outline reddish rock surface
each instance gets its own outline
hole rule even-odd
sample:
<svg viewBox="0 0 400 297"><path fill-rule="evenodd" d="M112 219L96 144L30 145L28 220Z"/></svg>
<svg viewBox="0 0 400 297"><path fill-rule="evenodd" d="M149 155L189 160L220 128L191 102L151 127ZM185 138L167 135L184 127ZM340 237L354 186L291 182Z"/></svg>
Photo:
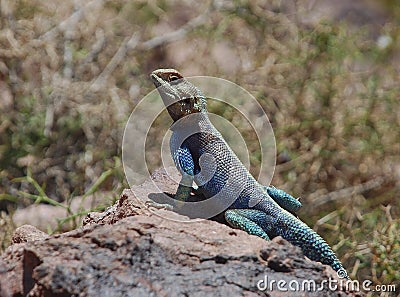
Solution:
<svg viewBox="0 0 400 297"><path fill-rule="evenodd" d="M331 277L335 279L335 274L330 267L305 259L300 249L279 238L269 242L214 221L205 220L186 223L166 219L161 216L171 214L170 210L159 210L154 213L149 211L131 190L125 190L116 204L103 213L93 213L88 215L82 228L58 235L48 236L33 227L22 226L14 236L14 243L0 256L0 297L17 296L166 296L349 296L362 296L359 294L342 291L330 291L326 288L321 292L287 292L277 291L275 282L274 290L260 291L257 287L257 282L264 279L289 282L297 281L300 285L304 279L318 283ZM153 176L167 188L174 186L161 171ZM135 189L146 193L148 183Z"/></svg>

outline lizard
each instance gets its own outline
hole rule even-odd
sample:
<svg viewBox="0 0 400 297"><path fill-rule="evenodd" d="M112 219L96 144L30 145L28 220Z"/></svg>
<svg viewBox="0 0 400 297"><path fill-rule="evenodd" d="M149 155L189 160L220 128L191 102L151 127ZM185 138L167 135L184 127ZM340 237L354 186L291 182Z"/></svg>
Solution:
<svg viewBox="0 0 400 297"><path fill-rule="evenodd" d="M232 227L243 230L250 234L255 235L267 240L277 236L281 236L292 244L301 248L304 255L310 259L330 266L344 277L349 278L346 271L337 257L325 240L296 216L295 212L301 207L301 203L295 198L284 191L274 187L261 185L249 172L232 150L209 119L207 111L207 99L200 89L195 86L174 69L159 69L152 72L150 77L157 89L174 123L171 127L172 133L170 141L170 149L175 165L181 174L182 178L175 195L177 201L187 201L193 190L193 182L198 186L196 192L202 193L206 199L222 193L218 198L224 200L234 198L223 211L224 220ZM194 129L195 133L185 136L185 130ZM202 159L205 155L212 158ZM224 192L224 188L231 188ZM174 127L177 123L181 124Z"/></svg>

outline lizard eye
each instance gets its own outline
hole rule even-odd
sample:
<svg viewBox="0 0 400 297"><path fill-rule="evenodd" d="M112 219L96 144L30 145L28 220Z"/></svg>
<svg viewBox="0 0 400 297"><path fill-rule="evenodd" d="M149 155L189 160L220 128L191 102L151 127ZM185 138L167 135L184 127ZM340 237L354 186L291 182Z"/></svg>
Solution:
<svg viewBox="0 0 400 297"><path fill-rule="evenodd" d="M178 80L180 78L177 76L172 74L169 76L169 80L170 82Z"/></svg>

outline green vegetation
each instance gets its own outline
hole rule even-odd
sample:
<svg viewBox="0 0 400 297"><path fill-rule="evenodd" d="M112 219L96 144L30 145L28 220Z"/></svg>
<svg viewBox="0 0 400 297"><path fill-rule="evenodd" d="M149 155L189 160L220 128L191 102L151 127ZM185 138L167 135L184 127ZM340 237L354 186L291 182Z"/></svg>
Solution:
<svg viewBox="0 0 400 297"><path fill-rule="evenodd" d="M263 1L235 1L231 4L182 4L178 7L169 1L136 2L108 1L103 5L96 1L75 8L72 1L56 1L52 4L39 0L33 2L21 1L2 7L0 38L0 198L0 237L2 250L8 244L14 227L11 218L14 208L28 206L33 202L54 205L67 210L67 216L59 219L59 232L67 222L73 229L90 209L70 210L71 201L77 196L87 197L96 192L114 192L116 197L126 185L119 160L124 125L136 103L153 88L147 74L156 68L174 67L186 75L205 75L221 77L235 82L249 91L259 100L272 122L277 142L277 164L273 184L301 198L304 206L299 216L317 230L334 248L354 279L372 279L376 284L400 283L399 266L399 225L400 115L398 72L400 68L398 17L400 9L396 1L375 2L385 14L376 15L376 22L368 22L375 11L366 4L364 8L370 12L363 25L347 16L333 18L334 12L328 11L326 17L312 18L314 11L299 0L294 7L285 6L281 0L266 6ZM151 171L162 165L158 145L168 124L168 116L155 122L148 140ZM262 159L252 133L246 129L243 133L251 153L252 168L257 167ZM202 14L204 18L171 38L163 34L182 28L190 20ZM236 111L217 106L215 111L238 124ZM154 42L153 37L164 36L165 40Z"/></svg>

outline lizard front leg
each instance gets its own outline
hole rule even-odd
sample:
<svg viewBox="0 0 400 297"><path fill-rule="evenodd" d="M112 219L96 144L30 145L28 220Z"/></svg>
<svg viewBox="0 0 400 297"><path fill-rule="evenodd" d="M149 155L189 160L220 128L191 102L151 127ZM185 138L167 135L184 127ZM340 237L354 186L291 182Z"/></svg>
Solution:
<svg viewBox="0 0 400 297"><path fill-rule="evenodd" d="M180 146L176 151L172 152L174 162L177 168L181 173L182 177L175 195L175 199L179 201L186 202L193 190L192 186L194 179L194 163L192 155L189 149L185 146Z"/></svg>
<svg viewBox="0 0 400 297"><path fill-rule="evenodd" d="M181 172L182 176L181 180L174 198L178 202L173 205L159 203L152 201L147 201L145 205L156 208L162 208L171 210L175 207L179 206L179 202L185 202L189 197L194 188L192 188L194 177L194 164L192 156L188 148L186 147L180 147L179 149L172 153L175 164L178 170Z"/></svg>

